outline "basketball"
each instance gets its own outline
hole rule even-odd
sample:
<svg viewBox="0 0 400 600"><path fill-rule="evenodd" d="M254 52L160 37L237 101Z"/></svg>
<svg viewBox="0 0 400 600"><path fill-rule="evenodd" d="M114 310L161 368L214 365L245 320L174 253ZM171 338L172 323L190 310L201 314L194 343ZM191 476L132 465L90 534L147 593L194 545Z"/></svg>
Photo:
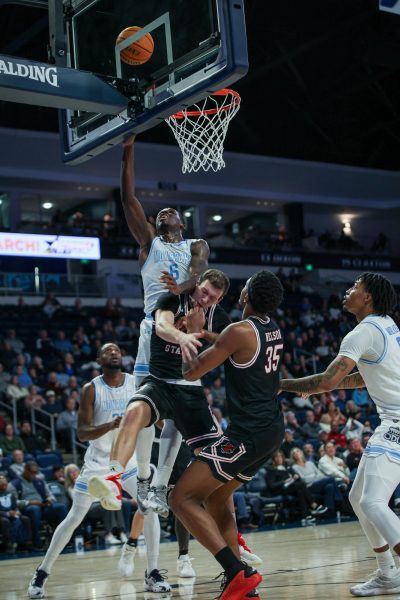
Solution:
<svg viewBox="0 0 400 600"><path fill-rule="evenodd" d="M141 65L147 62L152 56L154 48L154 40L150 33L146 33L142 38L132 43L120 52L121 60L127 64L132 65ZM130 36L141 30L141 27L135 26L130 26L120 32L116 40L116 45L120 43Z"/></svg>

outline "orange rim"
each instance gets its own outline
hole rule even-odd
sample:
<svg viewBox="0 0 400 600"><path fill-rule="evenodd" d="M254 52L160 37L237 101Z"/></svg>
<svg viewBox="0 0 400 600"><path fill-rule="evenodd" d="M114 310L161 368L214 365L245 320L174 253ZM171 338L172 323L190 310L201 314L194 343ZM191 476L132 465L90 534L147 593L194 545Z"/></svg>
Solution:
<svg viewBox="0 0 400 600"><path fill-rule="evenodd" d="M188 116L191 117L198 117L204 115L213 115L223 111L227 111L232 107L239 104L241 100L239 93L235 91L228 88L225 88L211 94L211 96L227 96L230 94L233 96L233 100L230 104L219 107L203 110L184 111L179 111L168 118L182 119Z"/></svg>

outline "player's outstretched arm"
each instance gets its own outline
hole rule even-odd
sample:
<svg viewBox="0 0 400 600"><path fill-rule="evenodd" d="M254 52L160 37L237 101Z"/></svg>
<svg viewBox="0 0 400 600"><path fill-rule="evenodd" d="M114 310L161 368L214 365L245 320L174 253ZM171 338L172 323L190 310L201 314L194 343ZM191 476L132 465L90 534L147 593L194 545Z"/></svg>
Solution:
<svg viewBox="0 0 400 600"><path fill-rule="evenodd" d="M179 345L181 349L182 358L189 359L193 354L197 354L198 349L203 344L199 341L200 333L187 333L175 327L174 320L174 316L173 311L157 309L154 316L156 334L165 341Z"/></svg>
<svg viewBox="0 0 400 600"><path fill-rule="evenodd" d="M122 205L128 226L133 237L140 246L141 249L151 245L151 243L155 236L154 230L148 226L145 213L141 204L135 195L134 147L135 135L130 135L123 144L123 154L121 164L120 187Z"/></svg>
<svg viewBox="0 0 400 600"><path fill-rule="evenodd" d="M183 377L189 381L195 381L211 370L223 363L231 355L240 350L243 346L243 334L247 334L243 330L242 323L234 323L226 328L219 335L212 346L196 357L191 356L191 360L183 359L182 370Z"/></svg>
<svg viewBox="0 0 400 600"><path fill-rule="evenodd" d="M84 385L81 396L78 415L78 420L77 435L79 440L83 442L97 439L113 429L118 428L121 418L119 416L112 421L99 425L93 425L93 411L95 395L95 389L92 383L89 383Z"/></svg>
<svg viewBox="0 0 400 600"><path fill-rule="evenodd" d="M349 375L356 364L352 359L342 355L338 355L334 360L327 368L325 372L297 379L282 379L279 386L280 390L284 391L307 394L312 394L329 391L340 388L340 385L347 376L350 376L349 382L355 382L360 380L354 376L358 374ZM352 386L353 387L359 387L360 384ZM349 385L346 387L352 387Z"/></svg>

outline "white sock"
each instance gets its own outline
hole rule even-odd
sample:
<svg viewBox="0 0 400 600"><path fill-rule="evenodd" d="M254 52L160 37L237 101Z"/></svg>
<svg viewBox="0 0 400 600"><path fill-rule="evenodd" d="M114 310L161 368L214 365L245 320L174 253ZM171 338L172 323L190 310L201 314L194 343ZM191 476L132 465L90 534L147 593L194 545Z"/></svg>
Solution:
<svg viewBox="0 0 400 600"><path fill-rule="evenodd" d="M156 479L153 485L157 487L167 486L172 472L173 467L181 445L182 440L182 436L175 426L174 422L168 419L164 421L164 426L160 437L159 452L159 456L157 468L157 474Z"/></svg>
<svg viewBox="0 0 400 600"><path fill-rule="evenodd" d="M150 574L153 570L158 568L159 549L160 541L160 522L157 514L152 511L144 516L144 535L146 543L147 563L147 573Z"/></svg>
<svg viewBox="0 0 400 600"><path fill-rule="evenodd" d="M110 460L109 466L110 470L110 471L114 471L116 473L122 473L126 470L125 469L117 460Z"/></svg>
<svg viewBox="0 0 400 600"><path fill-rule="evenodd" d="M57 527L53 534L50 545L42 562L39 568L50 574L52 568L54 563L71 538L75 530L81 523L87 514L92 503L92 498L89 494L85 494L76 490L74 496L72 507L63 521Z"/></svg>
<svg viewBox="0 0 400 600"><path fill-rule="evenodd" d="M150 467L152 447L155 435L155 430L154 425L141 430L137 436L136 447L136 459L138 471L137 475L139 479L149 479L151 472Z"/></svg>
<svg viewBox="0 0 400 600"><path fill-rule="evenodd" d="M376 558L378 567L382 572L384 576L388 577L392 577L396 574L397 570L395 562L390 549L389 549L384 552L376 553Z"/></svg>

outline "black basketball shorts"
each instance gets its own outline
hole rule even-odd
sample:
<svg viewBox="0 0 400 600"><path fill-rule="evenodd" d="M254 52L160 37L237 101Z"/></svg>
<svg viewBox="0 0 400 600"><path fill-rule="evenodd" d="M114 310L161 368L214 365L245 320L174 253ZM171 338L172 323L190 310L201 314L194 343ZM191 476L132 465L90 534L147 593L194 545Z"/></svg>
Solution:
<svg viewBox="0 0 400 600"><path fill-rule="evenodd" d="M150 406L152 414L149 426L161 419L170 419L174 421L175 425L182 435L186 443L192 450L206 446L210 441L219 438L222 432L209 407L202 386L196 386L171 384L148 375L144 380L130 402L139 401L144 401Z"/></svg>
<svg viewBox="0 0 400 600"><path fill-rule="evenodd" d="M197 455L195 459L208 464L215 478L225 483L234 479L243 483L249 482L257 472L280 446L282 442L284 433L283 422L279 421L260 432L240 438L237 434L233 437L228 431L221 438L207 446Z"/></svg>

